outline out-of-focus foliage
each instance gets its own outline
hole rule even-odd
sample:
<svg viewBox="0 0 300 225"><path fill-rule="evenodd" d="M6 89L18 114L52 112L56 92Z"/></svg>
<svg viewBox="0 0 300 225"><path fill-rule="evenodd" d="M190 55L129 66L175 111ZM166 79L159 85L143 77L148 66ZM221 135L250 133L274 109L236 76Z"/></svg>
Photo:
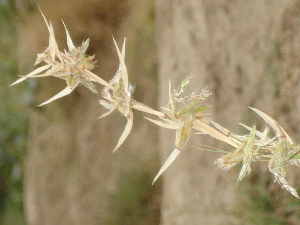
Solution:
<svg viewBox="0 0 300 225"><path fill-rule="evenodd" d="M281 187L274 183L273 180L272 174L256 169L246 180L241 182L240 191L241 200L240 203L241 203L235 212L236 216L242 220L240 221L247 221L246 225L247 224L258 224L262 225L273 224L286 225L299 224L300 220L299 211L299 200L293 196L286 192L282 191Z"/></svg>
<svg viewBox="0 0 300 225"><path fill-rule="evenodd" d="M18 87L13 90L8 88L9 84L15 79L15 74L18 74L18 70L16 50L17 46L16 25L19 19L14 1L0 1L0 41L0 71L1 75L0 90L0 164L0 203L1 217L0 222L14 224L24 224L24 220L22 215L23 211L22 180L22 160L24 155L26 143L27 117L23 101L22 94L23 92L22 87ZM2 217L21 218L18 222L16 221L7 220L3 221Z"/></svg>
<svg viewBox="0 0 300 225"><path fill-rule="evenodd" d="M153 224L159 224L160 216L160 207L159 207L161 200L161 183L159 180L156 185L152 186L150 182L153 176L153 170L150 165L142 164L138 158L131 159L135 165L133 169L128 170L125 165L118 176L116 192L114 191L108 195L108 204L104 218L102 223L106 225L114 225L121 224L125 225L138 224L148 225Z"/></svg>

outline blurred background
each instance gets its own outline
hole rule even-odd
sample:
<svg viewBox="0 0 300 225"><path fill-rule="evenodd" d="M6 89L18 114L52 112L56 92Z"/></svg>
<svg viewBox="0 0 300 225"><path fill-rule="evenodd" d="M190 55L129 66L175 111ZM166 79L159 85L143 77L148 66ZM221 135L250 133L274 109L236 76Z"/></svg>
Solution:
<svg viewBox="0 0 300 225"><path fill-rule="evenodd" d="M160 219L161 189L160 181L153 187L151 183L159 164L158 157L158 133L155 126L149 127L142 114L136 113L131 137L117 154L111 154L126 124L126 118L116 113L102 120L96 120L105 110L99 106L100 95L94 96L82 87L64 100L42 108L36 106L64 88L65 82L50 78L36 80L32 79L18 86L14 89L7 86L16 79L18 74L26 74L34 69L33 65L37 53L41 53L48 44L48 31L37 5L41 8L46 18L52 22L60 50L67 48L65 32L61 20L66 23L75 45L79 46L87 38L91 39L88 55L96 55L97 66L94 72L106 80L111 80L118 67L118 58L112 39L113 35L120 46L125 36L132 41L127 41L126 62L131 78L131 82L136 85L135 94L136 99L152 107L156 107L157 91L157 78L154 48L154 1L99 1L95 0L81 1L64 1L62 5L59 1L1 1L1 68L1 72L4 78L1 83L1 182L1 224L25 224L25 220L30 224L158 224Z"/></svg>
<svg viewBox="0 0 300 225"><path fill-rule="evenodd" d="M53 96L65 87L65 82L52 78L30 79L10 88L9 84L16 80L18 74L26 75L33 70L36 54L42 52L48 44L48 30L37 6L39 6L47 19L51 20L60 49L67 48L65 33L61 19L65 22L76 47L88 38L91 40L88 54L96 56L97 64L94 73L108 81L112 78L118 66L118 60L112 39L113 35L120 47L124 37L127 37L126 62L131 82L135 85L134 99L154 108L167 104L169 78L175 88L180 83L183 77L191 72L197 74L190 91L207 87L214 94L208 102L212 105L211 116L214 120L234 132L242 134L247 132L238 126L239 122L262 129L266 126L261 119L248 110L248 106L259 108L277 120L287 131L296 142L300 140L300 116L299 68L300 36L300 1L263 0L243 1L217 0L212 1L132 0L71 0L57 1L35 0L0 0L0 70L2 78L0 85L0 223L6 225L96 224L164 224L300 224L299 201L275 183L265 163L256 163L250 176L236 185L239 167L226 171L219 170L214 162L221 154L202 151L191 146L207 145L229 150L229 147L210 138L199 136L192 137L189 144L160 180L151 186L152 181L160 166L173 149L175 135L173 131L159 129L154 125L143 119L144 114L135 111L134 125L130 136L115 154L111 154L124 128L126 121L121 114L115 113L101 120L96 120L104 111L98 103L100 95L94 95L84 87L79 87L70 95L43 107L36 106ZM299 187L299 169L292 167L288 169L288 181L295 187Z"/></svg>

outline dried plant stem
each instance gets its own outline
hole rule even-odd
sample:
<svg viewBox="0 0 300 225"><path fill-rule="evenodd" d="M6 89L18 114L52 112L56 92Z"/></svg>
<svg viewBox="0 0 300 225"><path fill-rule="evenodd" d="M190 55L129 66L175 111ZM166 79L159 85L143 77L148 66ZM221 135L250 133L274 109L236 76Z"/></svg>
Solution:
<svg viewBox="0 0 300 225"><path fill-rule="evenodd" d="M119 60L119 67L113 78L108 82L98 76L91 71L94 67L94 56L86 56L86 51L89 44L89 40L85 40L80 47L75 47L65 24L63 23L65 28L67 40L68 50L63 52L59 51L55 38L54 31L51 22L48 22L43 14L42 15L49 33L49 45L42 53L37 55L35 66L43 61L46 65L41 66L24 76L15 81L11 86L19 83L29 78L36 78L48 76L54 76L66 81L67 87L50 99L39 105L42 106L69 94L80 84L82 84L94 93L98 93L93 83L105 86L101 92L103 99L98 102L109 111L103 114L99 118L106 117L117 109L127 120L125 128L113 152L115 152L124 142L130 133L133 126L133 109L159 117L156 119L146 117L147 120L163 128L176 130L174 149L163 165L154 179L153 183L162 175L183 150L194 130L198 131L202 134L206 134L235 148L235 150L228 152L222 151L225 155L215 161L222 168L228 170L239 163L243 164L242 168L238 177L238 181L249 175L252 169L253 162L258 161L269 161L268 165L269 171L275 176L275 181L297 198L299 197L295 189L290 186L286 179L286 169L287 165L294 165L300 167L300 145L294 143L285 130L272 118L265 113L255 108L250 108L260 116L274 130L275 136L270 138L268 127L263 132L257 131L255 126L251 127L241 124L245 128L250 132L248 135L237 135L231 132L217 123L206 118L209 105L203 105L203 102L212 94L205 89L198 93L193 92L190 96L183 96L194 74L187 75L177 89L172 90L170 81L168 93L169 97L167 105L159 111L153 109L133 99L134 87L129 83L128 72L125 63L125 50L126 38L124 40L121 52L115 40L113 39ZM220 150L212 150L218 152Z"/></svg>

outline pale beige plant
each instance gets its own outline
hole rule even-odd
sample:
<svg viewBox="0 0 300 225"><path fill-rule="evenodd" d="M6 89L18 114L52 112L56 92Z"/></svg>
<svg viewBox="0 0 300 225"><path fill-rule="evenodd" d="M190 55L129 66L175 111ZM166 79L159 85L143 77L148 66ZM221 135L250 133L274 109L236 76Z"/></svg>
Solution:
<svg viewBox="0 0 300 225"><path fill-rule="evenodd" d="M83 84L88 88L94 93L98 93L97 92L93 83L94 81L110 88L114 88L112 86L102 79L90 71L94 68L94 56L86 56L86 51L89 45L89 39L82 43L81 47L76 48L73 43L73 42L64 23L67 39L68 51L65 50L64 52L59 51L57 43L55 37L53 27L50 21L49 24L43 14L42 15L43 17L49 32L49 45L43 53L37 55L37 58L35 64L36 65L42 62L46 63L46 65L41 66L36 69L27 75L23 76L12 84L11 86L19 83L29 78L37 78L41 77L52 76L60 78L66 81L67 87L57 94L48 100L38 106L41 106L47 104L57 99L65 96L71 93L79 84Z"/></svg>
<svg viewBox="0 0 300 225"><path fill-rule="evenodd" d="M255 126L251 128L245 125L240 124L250 131L250 134L242 136L229 133L221 126L214 122L212 124L218 129L225 134L235 143L237 143L236 150L229 153L216 160L220 167L224 169L229 169L242 161L243 165L238 178L238 181L240 181L251 172L252 168L251 169L252 162L259 161L269 161L268 166L269 170L275 177L275 182L279 183L281 187L286 189L293 195L298 198L299 197L295 189L289 185L286 179L286 168L289 164L292 165L300 166L299 159L300 145L294 143L285 130L272 118L263 112L254 108L250 108L259 115L271 126L275 133L275 137L268 138L269 130L267 127L263 133L256 130Z"/></svg>
<svg viewBox="0 0 300 225"><path fill-rule="evenodd" d="M206 111L210 106L208 105L202 107L202 102L211 95L205 88L198 94L192 93L190 96L182 97L183 94L194 75L191 74L185 77L179 88L172 93L171 87L171 83L169 83L169 99L168 103L166 107L161 107L163 114L157 116L162 120L156 120L145 117L150 121L163 128L172 129L176 130L175 147L171 154L167 159L155 177L153 183L158 179L161 175L171 164L177 157L183 149L186 144L192 133L193 123L194 120L198 120L205 121ZM181 103L185 105L181 109L177 109L177 104Z"/></svg>
<svg viewBox="0 0 300 225"><path fill-rule="evenodd" d="M86 56L86 51L89 44L89 40L85 40L80 47L76 48L64 23L63 22L66 32L68 51L63 52L59 51L51 22L48 23L44 15L42 14L49 32L49 45L43 53L37 55L35 65L44 62L45 64L14 82L11 86L19 83L29 78L36 78L50 76L58 77L66 81L67 87L63 90L39 106L44 105L69 94L80 84L82 84L94 93L97 93L94 83L103 85L102 95L103 99L99 101L102 106L109 110L98 118L106 117L117 110L127 119L126 126L113 151L114 152L122 145L132 130L133 122L133 109L157 116L159 120L146 117L146 119L163 128L172 129L176 131L175 142L175 147L155 177L153 183L161 176L177 157L184 148L192 134L206 134L235 148L215 161L223 169L227 170L242 162L242 166L238 179L238 182L251 173L253 164L255 161L268 161L268 169L275 176L275 181L297 198L299 197L295 189L289 185L286 179L286 169L288 165L295 165L300 167L300 145L294 143L285 130L272 118L258 109L251 108L268 123L275 133L275 137L269 137L269 128L266 128L263 132L257 131L255 126L251 127L241 124L244 127L250 132L248 135L238 135L231 132L217 123L207 118L207 109L211 106L202 103L212 94L205 89L197 94L193 93L188 96L182 96L194 75L189 75L184 78L179 88L172 91L171 82L169 84L169 97L167 107L161 107L161 111L157 111L133 99L134 86L129 83L128 72L125 63L125 50L126 38L124 40L121 52L113 38L119 60L119 67L113 78L107 82L90 71L94 68L94 56ZM183 105L180 109L179 105Z"/></svg>
<svg viewBox="0 0 300 225"><path fill-rule="evenodd" d="M109 110L98 118L103 118L109 115L116 110L126 117L127 121L124 131L119 139L117 144L113 151L114 152L121 146L130 133L133 125L133 114L132 109L134 109L159 116L164 116L164 114L153 109L133 99L132 96L134 90L134 86L129 83L128 78L128 74L127 69L125 63L125 51L126 39L125 37L123 44L121 53L119 49L115 40L113 39L118 54L119 62L119 67L116 73L111 81L108 82L111 87L107 86L102 90L102 96L104 99L99 101L100 105Z"/></svg>
<svg viewBox="0 0 300 225"><path fill-rule="evenodd" d="M132 100L132 94L134 90L133 86L128 82L128 74L126 66L124 61L125 59L125 50L126 38L124 41L122 49L122 54L120 51L114 39L113 38L120 62L119 64L119 68L113 78L109 83L113 88L109 89L108 87L105 87L102 92L102 95L105 100L101 100L99 101L102 106L109 110L108 112L103 114L98 118L102 118L112 113L116 109L122 114L126 117L127 121L125 128L117 144L117 145L113 151L114 153L118 149L125 140L129 134L132 128L133 124Z"/></svg>

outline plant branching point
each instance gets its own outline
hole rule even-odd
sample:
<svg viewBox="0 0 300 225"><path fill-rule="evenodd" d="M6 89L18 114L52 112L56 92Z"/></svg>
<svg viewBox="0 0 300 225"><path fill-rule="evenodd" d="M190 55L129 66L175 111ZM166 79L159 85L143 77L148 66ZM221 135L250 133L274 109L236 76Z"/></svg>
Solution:
<svg viewBox="0 0 300 225"><path fill-rule="evenodd" d="M75 47L66 26L63 21L66 33L68 50L60 51L56 42L53 28L51 22L48 22L42 12L49 34L49 45L41 54L37 54L37 58L34 65L37 65L43 62L44 64L33 71L17 80L11 86L19 83L29 78L37 78L49 76L57 77L66 81L67 87L53 97L38 106L45 105L69 94L80 84L82 84L94 93L98 93L94 84L99 84L105 87L101 92L103 99L99 101L100 105L109 110L98 118L106 117L116 110L117 110L126 118L127 122L124 130L116 146L113 151L114 152L122 145L130 133L133 125L133 109L141 111L158 117L158 119L154 119L146 117L147 120L163 128L172 129L176 131L174 149L163 165L154 179L153 183L159 178L178 156L185 146L192 134L207 134L213 138L231 145L235 150L229 152L215 161L220 168L228 170L239 163L243 164L238 178L238 182L251 173L253 161L268 161L268 165L269 171L275 176L275 181L297 198L299 197L295 189L289 185L286 179L286 166L291 165L300 166L300 145L294 143L285 130L273 119L262 111L254 108L250 108L263 118L268 125L274 130L275 136L269 137L269 128L266 128L263 132L257 131L255 126L251 127L241 124L244 127L249 131L249 135L237 135L231 132L217 123L207 118L207 110L210 106L202 103L212 94L205 89L198 93L194 92L188 96L183 95L194 75L190 74L184 78L181 84L176 90L172 90L170 81L169 86L169 97L167 105L159 111L153 109L133 99L134 86L129 83L128 73L125 63L125 50L126 38L124 40L121 52L115 40L113 39L117 52L119 60L119 67L113 78L108 82L98 76L91 71L94 67L94 56L87 56L86 51L89 45L89 39L83 42L80 47Z"/></svg>

